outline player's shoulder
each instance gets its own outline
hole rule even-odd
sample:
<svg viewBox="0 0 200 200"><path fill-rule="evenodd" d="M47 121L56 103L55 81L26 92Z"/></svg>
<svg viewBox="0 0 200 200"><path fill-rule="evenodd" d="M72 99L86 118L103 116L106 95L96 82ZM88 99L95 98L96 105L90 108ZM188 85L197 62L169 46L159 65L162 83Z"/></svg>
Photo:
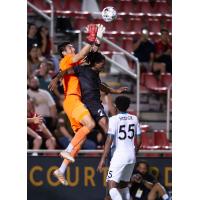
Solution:
<svg viewBox="0 0 200 200"><path fill-rule="evenodd" d="M116 115L114 115L110 117L109 116L109 120L113 121L114 120L118 119L119 118L118 114Z"/></svg>
<svg viewBox="0 0 200 200"><path fill-rule="evenodd" d="M136 115L128 113L128 117L129 116L133 119L138 120L138 117Z"/></svg>
<svg viewBox="0 0 200 200"><path fill-rule="evenodd" d="M74 55L72 54L66 54L60 61L60 65L63 65L69 62L71 62L72 59Z"/></svg>
<svg viewBox="0 0 200 200"><path fill-rule="evenodd" d="M117 117L119 116L116 115L109 117L109 123L112 124L117 122L119 118Z"/></svg>

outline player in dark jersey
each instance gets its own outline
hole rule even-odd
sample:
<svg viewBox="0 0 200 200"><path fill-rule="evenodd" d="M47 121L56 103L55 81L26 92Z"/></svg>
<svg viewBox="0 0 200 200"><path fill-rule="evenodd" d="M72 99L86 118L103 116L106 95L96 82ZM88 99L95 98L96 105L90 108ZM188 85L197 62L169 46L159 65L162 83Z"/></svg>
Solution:
<svg viewBox="0 0 200 200"><path fill-rule="evenodd" d="M103 133L107 133L108 129L108 119L104 111L103 105L101 104L100 95L100 90L104 91L107 93L119 94L127 90L127 87L121 87L117 89L114 89L109 87L104 83L102 83L99 76L99 72L103 70L105 63L105 57L99 52L90 52L86 59L86 63L83 65L77 66L72 69L66 71L65 73L74 73L78 76L81 88L81 91L82 101L86 106L90 112L92 116L100 128ZM55 82L57 85L57 81L62 77L62 74L58 74L58 75L50 84L50 90L53 91L55 86Z"/></svg>

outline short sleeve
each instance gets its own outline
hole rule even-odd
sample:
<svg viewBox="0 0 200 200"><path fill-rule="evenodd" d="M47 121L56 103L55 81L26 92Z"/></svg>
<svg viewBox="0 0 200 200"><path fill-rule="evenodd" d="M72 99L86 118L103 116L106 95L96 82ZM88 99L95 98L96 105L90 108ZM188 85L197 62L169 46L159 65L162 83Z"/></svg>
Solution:
<svg viewBox="0 0 200 200"><path fill-rule="evenodd" d="M60 64L60 69L63 71L68 69L72 67L73 65L72 58L73 60L73 55L69 54L71 55L67 55L61 60L59 66Z"/></svg>
<svg viewBox="0 0 200 200"><path fill-rule="evenodd" d="M136 130L136 135L141 135L141 130L140 125L137 117Z"/></svg>
<svg viewBox="0 0 200 200"><path fill-rule="evenodd" d="M115 125L116 121L115 118L111 117L110 119L109 117L109 123L108 134L113 135L117 134L116 133L116 123Z"/></svg>

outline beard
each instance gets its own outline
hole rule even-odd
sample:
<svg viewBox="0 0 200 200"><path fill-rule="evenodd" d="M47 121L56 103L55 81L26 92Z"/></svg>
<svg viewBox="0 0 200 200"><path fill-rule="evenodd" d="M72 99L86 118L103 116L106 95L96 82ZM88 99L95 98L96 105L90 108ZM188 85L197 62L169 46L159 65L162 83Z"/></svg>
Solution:
<svg viewBox="0 0 200 200"><path fill-rule="evenodd" d="M35 87L31 86L30 85L30 89L33 91L38 91L39 90L39 86L33 86Z"/></svg>

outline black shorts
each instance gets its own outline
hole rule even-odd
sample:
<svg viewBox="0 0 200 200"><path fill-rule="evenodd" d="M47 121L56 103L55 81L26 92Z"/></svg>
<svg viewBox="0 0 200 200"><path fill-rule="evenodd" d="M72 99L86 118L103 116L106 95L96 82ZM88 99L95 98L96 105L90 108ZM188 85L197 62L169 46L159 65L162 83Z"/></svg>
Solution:
<svg viewBox="0 0 200 200"><path fill-rule="evenodd" d="M99 120L104 117L107 117L106 113L105 113L103 105L100 103L95 103L97 104L91 103L87 102L89 103L85 104L89 111L96 123L97 121L97 124Z"/></svg>

